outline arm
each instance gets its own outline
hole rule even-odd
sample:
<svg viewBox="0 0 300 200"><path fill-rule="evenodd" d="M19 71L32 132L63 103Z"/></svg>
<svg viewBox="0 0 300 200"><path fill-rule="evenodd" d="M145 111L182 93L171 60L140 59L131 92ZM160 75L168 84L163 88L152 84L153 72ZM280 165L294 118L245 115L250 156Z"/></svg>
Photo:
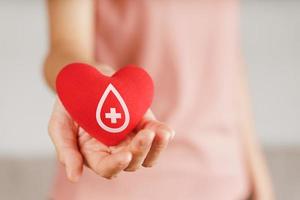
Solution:
<svg viewBox="0 0 300 200"><path fill-rule="evenodd" d="M248 89L246 83L245 73L241 71L240 76L239 84L236 84L240 87L238 88L239 92L239 107L241 123L241 130L243 134L242 138L245 149L245 155L248 167L250 177L251 181L252 191L252 199L257 200L273 200L274 198L271 181L262 151L259 145L258 139L255 134L255 131L253 119L250 107L250 103L248 93Z"/></svg>
<svg viewBox="0 0 300 200"><path fill-rule="evenodd" d="M94 34L93 26L94 24L93 1L89 0L70 0L66 1L56 0L48 0L49 29L49 51L44 64L44 72L45 78L49 86L54 90L56 77L62 66L70 62L79 61L90 63L94 63L93 54L94 49L93 42Z"/></svg>
<svg viewBox="0 0 300 200"><path fill-rule="evenodd" d="M156 120L150 109L145 115L133 133L123 142L117 146L111 147L105 145L97 141L76 124L63 107L58 99L55 104L49 124L49 134L56 149L58 159L65 167L68 178L72 181L76 181L81 176L84 164L97 174L108 179L112 178L122 171L134 171L142 167L152 167L156 162L160 154L167 146L174 135L174 131L164 124ZM50 87L55 91L55 79L62 66L71 62L77 61L90 63L95 65L95 61L93 57L94 43L93 27L94 23L93 18L93 0L68 0L64 1L60 0L48 0L50 49L44 65L45 79ZM97 65L97 67L102 73L109 74L113 72L112 68L102 65Z"/></svg>

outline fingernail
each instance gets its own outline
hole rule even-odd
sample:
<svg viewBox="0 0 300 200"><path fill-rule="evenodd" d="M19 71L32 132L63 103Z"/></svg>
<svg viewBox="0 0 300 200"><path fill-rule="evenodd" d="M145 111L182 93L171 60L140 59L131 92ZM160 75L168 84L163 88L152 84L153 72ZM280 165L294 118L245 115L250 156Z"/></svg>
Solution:
<svg viewBox="0 0 300 200"><path fill-rule="evenodd" d="M148 137L152 140L153 140L155 136L155 132L154 131L150 131L149 129L148 133Z"/></svg>
<svg viewBox="0 0 300 200"><path fill-rule="evenodd" d="M161 132L165 140L166 139L168 141L172 140L174 136L172 132L169 130L162 129Z"/></svg>
<svg viewBox="0 0 300 200"><path fill-rule="evenodd" d="M66 171L68 179L73 182L77 182L79 178L79 177L76 173L74 169L72 168L68 162L66 162Z"/></svg>
<svg viewBox="0 0 300 200"><path fill-rule="evenodd" d="M132 159L132 155L131 152L127 151L129 152L124 152L124 161L123 159L124 164L128 164Z"/></svg>
<svg viewBox="0 0 300 200"><path fill-rule="evenodd" d="M67 175L69 180L73 182L77 182L79 178L76 174L75 176L74 170L72 170L68 168L67 169Z"/></svg>
<svg viewBox="0 0 300 200"><path fill-rule="evenodd" d="M136 139L134 144L135 148L142 149L148 146L152 143L155 136L155 132L148 130L142 130L142 132L138 139L137 140Z"/></svg>
<svg viewBox="0 0 300 200"><path fill-rule="evenodd" d="M141 130L143 131L143 135L142 138L147 140L148 141L153 140L155 136L155 132L151 130L145 129L146 130Z"/></svg>

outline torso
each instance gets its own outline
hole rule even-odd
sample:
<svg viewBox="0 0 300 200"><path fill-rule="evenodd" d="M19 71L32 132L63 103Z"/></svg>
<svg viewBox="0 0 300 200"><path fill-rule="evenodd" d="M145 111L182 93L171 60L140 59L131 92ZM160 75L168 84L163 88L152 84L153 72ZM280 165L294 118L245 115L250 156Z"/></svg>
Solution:
<svg viewBox="0 0 300 200"><path fill-rule="evenodd" d="M87 170L79 184L69 184L61 171L58 179L55 191L63 199L79 200L84 199L123 199L138 200L169 199L175 200L218 199L246 199L248 192L248 181L244 164L242 149L234 105L236 94L234 90L236 82L236 72L239 64L238 23L238 3L234 0L219 1L215 0L188 1L174 0L140 0L114 1L98 0L96 4L96 45L95 56L98 61L118 68L130 63L142 66L153 76L155 84L155 98L152 108L157 118L171 125L177 132L176 138L161 158L158 166L151 169L144 169L134 173L125 173L115 180L107 181L98 177Z"/></svg>

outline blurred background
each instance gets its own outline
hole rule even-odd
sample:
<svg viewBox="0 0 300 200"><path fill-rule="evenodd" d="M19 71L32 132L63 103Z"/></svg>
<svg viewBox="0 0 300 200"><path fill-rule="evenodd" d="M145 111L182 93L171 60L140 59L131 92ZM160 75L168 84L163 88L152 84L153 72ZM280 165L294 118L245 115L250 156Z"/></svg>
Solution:
<svg viewBox="0 0 300 200"><path fill-rule="evenodd" d="M0 199L7 200L25 200L46 199L48 190L55 170L55 158L54 151L47 134L47 124L54 100L54 96L45 85L42 78L41 67L47 48L47 21L45 9L45 2L40 0L22 1L9 1L1 0L0 5L0 133ZM246 62L248 66L249 78L258 134L264 148L272 175L278 199L300 199L300 138L300 105L300 58L300 1L292 0L243 0L242 5L242 43Z"/></svg>

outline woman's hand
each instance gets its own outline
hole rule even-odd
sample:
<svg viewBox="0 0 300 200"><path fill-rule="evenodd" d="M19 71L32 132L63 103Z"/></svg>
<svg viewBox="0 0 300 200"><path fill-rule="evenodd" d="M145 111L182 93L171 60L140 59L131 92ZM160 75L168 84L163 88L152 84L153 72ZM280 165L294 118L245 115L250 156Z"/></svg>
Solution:
<svg viewBox="0 0 300 200"><path fill-rule="evenodd" d="M70 180L75 181L79 178L85 165L98 174L106 178L111 178L115 176L123 170L128 171L133 171L142 166L147 167L153 166L156 162L160 154L166 147L170 140L174 135L173 131L165 125L155 120L151 112L147 112L136 129L125 141L118 145L113 147L109 147L99 142L92 138L83 130L77 125L67 113L58 99L55 104L52 116L49 125L49 133L56 148L59 160L64 164ZM71 62L78 61L85 62L93 64L94 56L94 11L92 1L88 1L83 4L79 1L59 1L49 0L48 5L50 40L50 49L44 65L45 78L49 86L55 91L55 80L57 75L63 66ZM104 66L100 66L94 63L101 72L107 75L111 75L114 71L111 67Z"/></svg>
<svg viewBox="0 0 300 200"><path fill-rule="evenodd" d="M49 134L55 146L58 158L61 163L64 164L68 178L72 181L77 181L80 176L81 176L84 164L97 174L105 178L110 179L116 176L122 171L134 171L138 169L142 166L147 167L151 167L156 163L158 158L161 153L167 146L170 141L174 136L174 131L164 124L156 120L149 109L133 133L132 133L122 142L116 146L109 147L93 138L74 122L68 114L59 100L57 100L54 106L53 112L49 124Z"/></svg>

